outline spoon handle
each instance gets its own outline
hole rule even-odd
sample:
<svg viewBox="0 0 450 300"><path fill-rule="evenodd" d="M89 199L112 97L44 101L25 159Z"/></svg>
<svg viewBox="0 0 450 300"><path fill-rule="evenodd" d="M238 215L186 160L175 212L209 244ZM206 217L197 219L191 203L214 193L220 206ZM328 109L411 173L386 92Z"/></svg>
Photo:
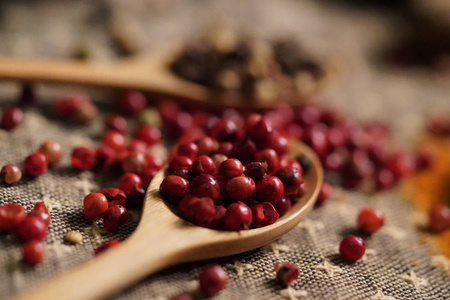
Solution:
<svg viewBox="0 0 450 300"><path fill-rule="evenodd" d="M79 266L36 287L24 293L12 298L11 300L33 300L37 299L58 300L101 299L119 291L142 278L166 267L177 263L177 250L170 246L163 238L155 239L144 239L134 236L123 242L119 245L107 251Z"/></svg>

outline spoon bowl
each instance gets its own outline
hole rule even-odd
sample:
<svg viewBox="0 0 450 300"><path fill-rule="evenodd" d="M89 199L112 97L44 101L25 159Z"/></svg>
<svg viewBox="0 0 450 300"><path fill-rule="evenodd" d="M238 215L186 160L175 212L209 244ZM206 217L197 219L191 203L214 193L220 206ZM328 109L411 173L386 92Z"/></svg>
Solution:
<svg viewBox="0 0 450 300"><path fill-rule="evenodd" d="M298 142L292 142L290 155L294 157L300 154L306 155L311 162L311 167L304 177L307 187L307 193L295 201L289 211L275 223L264 227L236 232L230 231L219 231L196 226L176 216L164 202L159 193L159 187L165 175L165 170L161 170L153 179L148 189L140 222L135 232L126 240L118 246L103 253L99 256L57 278L19 296L14 299L94 299L103 298L151 274L167 267L182 263L232 255L259 248L272 242L292 229L303 219L313 206L320 190L323 178L323 171L319 160L315 153L307 146Z"/></svg>
<svg viewBox="0 0 450 300"><path fill-rule="evenodd" d="M320 94L335 81L339 73L339 67L336 59L329 59L321 62L324 68L324 75L318 80L311 90L301 94L293 91L285 91L272 101L263 101L256 99L250 100L245 96L234 93L216 91L201 85L182 79L170 70L170 66L183 49L182 44L173 44L158 51L134 56L111 62L87 62L64 60L49 60L23 59L7 57L0 57L0 79L6 79L33 82L43 82L76 84L107 88L128 89L136 89L150 94L154 96L168 96L184 105L212 109L221 109L225 107L243 109L262 109L274 107L281 102L295 104L312 96Z"/></svg>

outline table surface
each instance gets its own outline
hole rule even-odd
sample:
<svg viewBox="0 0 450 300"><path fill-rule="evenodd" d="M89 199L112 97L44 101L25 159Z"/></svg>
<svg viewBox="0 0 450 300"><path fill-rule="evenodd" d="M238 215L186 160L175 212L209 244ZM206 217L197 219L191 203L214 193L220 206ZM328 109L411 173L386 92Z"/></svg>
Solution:
<svg viewBox="0 0 450 300"><path fill-rule="evenodd" d="M342 64L341 82L317 101L339 107L355 120L379 119L390 123L393 132L392 147L415 147L422 134L427 113L435 111L450 112L450 84L435 81L430 74L421 70L396 70L376 63L373 56L401 33L401 22L391 12L355 9L319 1L268 1L177 1L173 0L131 1L55 1L36 1L0 2L0 54L27 57L68 57L81 47L87 49L94 60L111 60L116 58L111 31L112 24L122 24L125 32L135 39L135 43L141 51L156 49L171 41L192 38L219 24L257 36L269 38L281 35L288 35L300 40L305 48L321 55L333 54ZM229 269L230 280L226 289L214 299L368 299L433 299L450 299L449 263L432 243L423 243L424 235L417 228L417 217L413 203L403 196L398 189L376 194L345 191L337 187L328 205L312 211L300 225L271 245L236 256L174 267L149 277L116 295L111 299L167 299L179 292L196 290L198 272L210 263L218 263ZM42 264L32 268L21 263L20 244L9 235L0 234L0 298L5 298L19 291L48 279L92 257L93 249L113 235L100 231L82 215L81 203L87 189L95 190L97 186L114 186L114 180L101 174L75 171L70 166L69 149L80 144L97 145L103 128L100 120L84 127L66 124L55 118L50 111L52 98L76 87L37 86L41 105L36 109L27 111L24 124L12 133L0 130L0 164L19 163L46 138L59 140L66 150L61 164L34 180L26 178L14 187L0 186L0 203L12 201L22 203L28 211L35 201L43 200L52 206L52 223L44 243L47 250L47 256ZM343 235L354 233L357 213L364 206L378 207L386 214L386 224L380 232L366 238L368 252L363 260L353 264L345 263L338 254L338 245ZM302 270L299 280L287 291L274 281L273 263L277 261L288 261L298 264ZM0 83L1 109L15 102L19 90L18 84ZM75 246L65 245L62 240L64 233L71 230L83 231L85 243ZM93 97L105 113L113 109L110 93L93 91ZM131 221L114 236L125 240L138 223L138 214L132 214Z"/></svg>

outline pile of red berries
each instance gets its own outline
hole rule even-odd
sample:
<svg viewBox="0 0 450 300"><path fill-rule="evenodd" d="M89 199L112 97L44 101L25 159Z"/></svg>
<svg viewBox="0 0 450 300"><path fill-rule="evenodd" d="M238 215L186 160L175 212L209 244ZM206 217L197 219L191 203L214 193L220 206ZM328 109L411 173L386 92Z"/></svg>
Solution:
<svg viewBox="0 0 450 300"><path fill-rule="evenodd" d="M211 136L205 136L195 141L184 138L171 149L168 170L169 174L162 182L160 188L161 195L167 200L178 205L179 215L200 226L218 229L239 230L270 225L291 208L291 198L303 195L306 189L303 179L303 168L299 162L285 156L289 146L287 138L272 127L270 121L264 116L253 114L247 118L244 130L238 130L234 123L225 119L219 120L211 129Z"/></svg>
<svg viewBox="0 0 450 300"><path fill-rule="evenodd" d="M37 202L32 210L27 214L24 208L20 204L12 203L7 203L0 206L0 231L16 234L23 243L23 258L25 262L31 265L35 265L41 262L44 257L44 249L40 241L46 237L48 228L50 221L50 215L43 202Z"/></svg>

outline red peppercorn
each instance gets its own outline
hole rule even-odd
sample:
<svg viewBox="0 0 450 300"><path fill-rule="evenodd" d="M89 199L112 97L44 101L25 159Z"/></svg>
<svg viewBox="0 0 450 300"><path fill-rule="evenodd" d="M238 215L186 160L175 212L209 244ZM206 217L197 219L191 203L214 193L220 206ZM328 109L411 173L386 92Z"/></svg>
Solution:
<svg viewBox="0 0 450 300"><path fill-rule="evenodd" d="M281 157L282 156L287 154L289 150L289 142L287 138L287 136L276 131L272 131L269 135L268 139L262 144L263 148L270 148L276 151L277 155Z"/></svg>
<svg viewBox="0 0 450 300"><path fill-rule="evenodd" d="M116 188L105 188L97 192L103 194L106 198L108 202L108 206L110 207L114 205L120 205L125 206L127 202L127 197L124 192L120 189Z"/></svg>
<svg viewBox="0 0 450 300"><path fill-rule="evenodd" d="M415 171L416 167L414 156L408 153L399 153L392 155L388 160L387 165L388 169L393 173L395 177L400 178L411 175L414 171Z"/></svg>
<svg viewBox="0 0 450 300"><path fill-rule="evenodd" d="M329 183L325 182L324 181L319 192L319 194L317 198L316 205L322 206L330 197L333 191L333 188Z"/></svg>
<svg viewBox="0 0 450 300"><path fill-rule="evenodd" d="M180 215L188 220L192 220L194 215L193 208L193 204L194 204L200 200L201 199L197 197L192 195L185 195L180 201L178 208L178 210Z"/></svg>
<svg viewBox="0 0 450 300"><path fill-rule="evenodd" d="M194 299L190 294L186 293L183 293L176 295L171 298L170 300L194 300Z"/></svg>
<svg viewBox="0 0 450 300"><path fill-rule="evenodd" d="M287 157L283 157L280 161L280 168L294 168L299 170L301 176L303 176L303 169L301 165L297 160Z"/></svg>
<svg viewBox="0 0 450 300"><path fill-rule="evenodd" d="M83 105L91 101L88 95L80 93L76 93L78 94L73 94L65 96L58 98L55 102L55 109L57 114L62 117L73 117L77 109Z"/></svg>
<svg viewBox="0 0 450 300"><path fill-rule="evenodd" d="M215 139L220 142L234 142L236 135L237 129L236 125L233 121L229 120L219 120L211 129L211 136ZM229 156L229 154L223 153L222 154Z"/></svg>
<svg viewBox="0 0 450 300"><path fill-rule="evenodd" d="M326 126L319 126L322 124L318 124L313 126L306 129L304 133L303 141L311 147L319 156L319 157L323 157L327 152L328 148L328 142L327 131Z"/></svg>
<svg viewBox="0 0 450 300"><path fill-rule="evenodd" d="M185 169L189 171L192 169L192 164L193 164L192 160L189 157L185 156L176 156L170 160L169 165L169 170L173 172L178 170Z"/></svg>
<svg viewBox="0 0 450 300"><path fill-rule="evenodd" d="M34 177L41 175L47 171L48 165L48 160L46 156L41 153L33 153L25 159L24 164L25 171L30 175Z"/></svg>
<svg viewBox="0 0 450 300"><path fill-rule="evenodd" d="M217 154L221 154L225 155L229 157L232 153L233 149L233 144L229 142L224 142L219 144L219 147L217 151Z"/></svg>
<svg viewBox="0 0 450 300"><path fill-rule="evenodd" d="M391 188L395 183L395 178L393 173L388 169L380 169L376 174L375 180L377 189L379 190L383 190Z"/></svg>
<svg viewBox="0 0 450 300"><path fill-rule="evenodd" d="M279 202L284 194L284 187L281 181L278 177L272 176L266 176L261 180L256 183L256 192L259 197L260 201L265 202L269 202L273 204Z"/></svg>
<svg viewBox="0 0 450 300"><path fill-rule="evenodd" d="M431 231L435 233L439 233L444 231L450 228L450 208L443 204L436 204L429 209L428 214L429 219L428 220L428 226Z"/></svg>
<svg viewBox="0 0 450 300"><path fill-rule="evenodd" d="M290 198L285 196L286 197L282 197L282 199L277 203L273 204L274 207L278 213L280 217L287 213L290 209L292 204L291 205L291 200Z"/></svg>
<svg viewBox="0 0 450 300"><path fill-rule="evenodd" d="M128 201L127 203L127 207L132 208L138 209L142 209L145 197L145 190L142 188L137 186L132 188L130 192L127 196Z"/></svg>
<svg viewBox="0 0 450 300"><path fill-rule="evenodd" d="M224 289L227 284L228 280L228 274L223 268L218 265L212 265L203 269L200 274L199 277L200 288L203 293L208 296L213 296L217 294Z"/></svg>
<svg viewBox="0 0 450 300"><path fill-rule="evenodd" d="M22 253L24 261L29 265L33 266L39 264L43 259L45 254L45 250L41 243L37 240L31 240L24 244L22 248Z"/></svg>
<svg viewBox="0 0 450 300"><path fill-rule="evenodd" d="M146 157L145 157L144 153L138 152L133 152L128 154L122 162L122 170L127 173L135 173L140 174L145 170L147 163Z"/></svg>
<svg viewBox="0 0 450 300"><path fill-rule="evenodd" d="M106 145L116 151L120 151L124 149L125 149L126 143L126 142L125 138L123 134L117 131L111 130L109 130L104 134L103 139L103 144Z"/></svg>
<svg viewBox="0 0 450 300"><path fill-rule="evenodd" d="M120 177L117 183L117 187L121 190L127 195L130 194L131 190L136 187L142 188L143 184L141 178L137 175L133 173L126 173Z"/></svg>
<svg viewBox="0 0 450 300"><path fill-rule="evenodd" d="M160 142L161 138L161 133L159 129L155 127L148 125L144 125L140 127L139 127L135 133L133 138L139 139L145 142L149 147L154 145Z"/></svg>
<svg viewBox="0 0 450 300"><path fill-rule="evenodd" d="M273 131L272 125L271 125L269 120L265 117L261 117L251 128L249 128L248 132L250 136L256 143L260 144L260 143L265 141L269 138L269 134Z"/></svg>
<svg viewBox="0 0 450 300"><path fill-rule="evenodd" d="M160 186L160 191L163 197L167 199L180 199L186 194L189 184L189 182L185 179L179 176L174 175L170 175L166 177L165 177L163 181Z"/></svg>
<svg viewBox="0 0 450 300"><path fill-rule="evenodd" d="M113 205L104 213L103 218L103 222L105 229L109 232L116 232L119 228L120 227L125 224L128 219L128 215L127 211L124 206L118 205Z"/></svg>
<svg viewBox="0 0 450 300"><path fill-rule="evenodd" d="M95 158L97 166L98 166L106 170L110 169L113 165L115 161L116 156L116 152L112 149L109 147L105 145L101 145L95 152Z"/></svg>
<svg viewBox="0 0 450 300"><path fill-rule="evenodd" d="M96 152L93 150L89 148L85 147L78 147L73 149L72 153L71 158L72 165L76 168L80 170L89 170L96 166L97 163L96 158Z"/></svg>
<svg viewBox="0 0 450 300"><path fill-rule="evenodd" d="M106 126L108 129L116 131L122 133L122 134L126 132L128 128L127 120L123 117L118 114L109 114L106 120Z"/></svg>
<svg viewBox="0 0 450 300"><path fill-rule="evenodd" d="M261 179L266 175L267 175L268 166L267 162L252 162L246 164L244 174L249 177L256 181Z"/></svg>
<svg viewBox="0 0 450 300"><path fill-rule="evenodd" d="M278 170L275 175L280 179L283 184L284 188L284 194L287 195L297 195L299 192L300 186L304 181L300 171L298 168L289 167L285 167Z"/></svg>
<svg viewBox="0 0 450 300"><path fill-rule="evenodd" d="M164 161L160 158L153 155L147 154L149 155L146 155L147 164L147 168L154 169L156 169L158 172L164 165Z"/></svg>
<svg viewBox="0 0 450 300"><path fill-rule="evenodd" d="M192 194L199 197L208 197L212 199L214 201L218 198L220 191L220 187L218 182L216 178L211 175L207 174L202 174L200 175L195 177L191 182L191 186Z"/></svg>
<svg viewBox="0 0 450 300"><path fill-rule="evenodd" d="M37 202L34 207L28 214L28 216L35 216L39 218L44 222L47 227L49 226L51 218L50 219L50 215L44 203L45 202Z"/></svg>
<svg viewBox="0 0 450 300"><path fill-rule="evenodd" d="M20 181L22 177L22 173L20 169L17 165L13 164L8 164L4 166L3 166L0 172L0 181L4 183L9 185L13 185Z"/></svg>
<svg viewBox="0 0 450 300"><path fill-rule="evenodd" d="M0 206L0 230L12 233L16 230L19 225L24 221L26 217L26 213L24 208L20 204L12 203L6 203Z"/></svg>
<svg viewBox="0 0 450 300"><path fill-rule="evenodd" d="M225 224L228 229L233 231L237 231L249 229L253 218L251 209L245 204L239 201L231 204L227 208L227 210L224 219Z"/></svg>
<svg viewBox="0 0 450 300"><path fill-rule="evenodd" d="M75 121L80 124L86 124L93 121L97 116L98 114L98 110L96 106L91 102L90 101L85 103L84 103L75 109L74 116Z"/></svg>
<svg viewBox="0 0 450 300"><path fill-rule="evenodd" d="M243 201L249 198L254 194L256 186L254 181L250 177L241 176L235 177L228 181L226 188L227 195L234 201Z"/></svg>
<svg viewBox="0 0 450 300"><path fill-rule="evenodd" d="M145 154L147 152L148 148L147 144L143 141L138 139L132 139L128 145L126 149L127 150L130 152L138 152L143 153Z"/></svg>
<svg viewBox="0 0 450 300"><path fill-rule="evenodd" d="M255 144L252 140L247 138L240 141L234 144L230 156L236 157L237 158L243 162L249 162L255 159L254 158L254 157L258 150L257 146Z"/></svg>
<svg viewBox="0 0 450 300"><path fill-rule="evenodd" d="M90 193L85 197L83 201L84 213L86 217L92 220L95 220L101 218L108 208L108 201L106 197L101 193Z"/></svg>
<svg viewBox="0 0 450 300"><path fill-rule="evenodd" d="M134 116L145 108L147 104L147 100L144 94L138 91L134 90L130 90L122 93L120 98L118 102L118 108L120 112L121 113L127 116Z"/></svg>
<svg viewBox="0 0 450 300"><path fill-rule="evenodd" d="M196 143L198 147L198 155L211 155L215 153L218 149L219 146L216 140L208 136L204 136L196 142Z"/></svg>
<svg viewBox="0 0 450 300"><path fill-rule="evenodd" d="M253 218L252 223L253 227L261 227L270 225L274 223L278 220L279 216L278 212L276 210L272 204L268 202L262 202L264 203L254 205L251 209L252 211Z"/></svg>
<svg viewBox="0 0 450 300"><path fill-rule="evenodd" d="M21 124L23 120L24 116L22 111L20 108L16 107L8 107L3 113L1 121L1 127L6 130L11 130L15 128Z"/></svg>
<svg viewBox="0 0 450 300"><path fill-rule="evenodd" d="M47 233L47 227L43 220L37 217L33 216L27 216L20 224L17 228L17 234L20 239L25 242L32 240L40 240L44 239Z"/></svg>
<svg viewBox="0 0 450 300"><path fill-rule="evenodd" d="M341 256L345 259L349 261L354 262L360 259L361 259L365 252L366 248L365 242L362 238L352 235L348 235L341 241L339 249Z"/></svg>
<svg viewBox="0 0 450 300"><path fill-rule="evenodd" d="M191 204L192 217L192 221L197 225L205 227L209 227L213 220L216 214L216 211L213 200L209 198L201 198L198 200Z"/></svg>
<svg viewBox="0 0 450 300"><path fill-rule="evenodd" d="M182 143L177 146L177 154L182 156L186 156L193 160L197 155L199 151L199 149L197 145L193 142L189 142L185 143Z"/></svg>
<svg viewBox="0 0 450 300"><path fill-rule="evenodd" d="M282 284L286 286L290 285L291 284L295 281L296 281L300 273L300 269L295 264L287 262L283 263L277 261L274 265L277 280Z"/></svg>
<svg viewBox="0 0 450 300"><path fill-rule="evenodd" d="M268 173L272 173L279 169L280 165L280 162L279 157L275 150L271 149L264 149L256 154L255 156L255 160L261 162L266 162L268 166L268 170L267 168Z"/></svg>
<svg viewBox="0 0 450 300"><path fill-rule="evenodd" d="M362 209L361 210L357 220L358 226L362 231L368 234L371 234L377 231L383 226L384 222L384 217L383 213L379 210L374 209L372 208L366 207Z"/></svg>
<svg viewBox="0 0 450 300"><path fill-rule="evenodd" d="M213 220L210 225L210 228L218 230L226 230L226 226L224 220L225 215L226 213L226 209L224 206L220 205L215 207L216 209L216 215L215 215Z"/></svg>
<svg viewBox="0 0 450 300"><path fill-rule="evenodd" d="M295 118L297 122L301 125L306 126L310 126L315 124L318 123L321 118L321 113L318 107L314 105L309 104L305 104L305 105L300 106L295 109Z"/></svg>
<svg viewBox="0 0 450 300"><path fill-rule="evenodd" d="M95 250L95 255L98 255L111 248L118 246L120 243L120 241L116 239L111 239L109 240L100 246L96 249Z"/></svg>
<svg viewBox="0 0 450 300"><path fill-rule="evenodd" d="M212 158L215 164L217 171L221 163L223 163L226 159L227 161L228 157L222 154L215 154L210 158Z"/></svg>
<svg viewBox="0 0 450 300"><path fill-rule="evenodd" d="M49 165L55 164L59 162L61 160L62 156L62 149L61 144L53 140L47 140L39 147L38 152L43 154L47 157Z"/></svg>
<svg viewBox="0 0 450 300"><path fill-rule="evenodd" d="M230 158L221 163L219 166L218 172L225 177L230 179L236 177L241 176L243 172L243 167L242 163L238 160L233 158Z"/></svg>
<svg viewBox="0 0 450 300"><path fill-rule="evenodd" d="M192 171L197 174L214 174L216 169L216 166L212 158L208 156L204 155L201 155L193 160Z"/></svg>

